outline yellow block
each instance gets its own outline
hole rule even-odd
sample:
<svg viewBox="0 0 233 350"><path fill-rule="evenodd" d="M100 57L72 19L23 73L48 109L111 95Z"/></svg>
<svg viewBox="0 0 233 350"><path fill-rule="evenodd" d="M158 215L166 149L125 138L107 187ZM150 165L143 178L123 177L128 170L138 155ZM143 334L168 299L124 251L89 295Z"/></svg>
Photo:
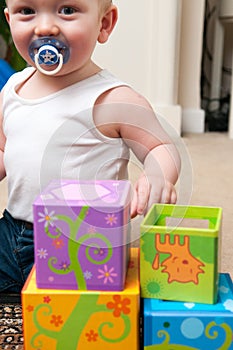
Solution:
<svg viewBox="0 0 233 350"><path fill-rule="evenodd" d="M131 256L126 281L125 290L118 292L102 291L60 290L38 289L36 285L35 267L32 271L22 291L23 316L24 334L24 350L38 349L43 350L87 350L139 350L139 312L140 292L138 266L139 249L133 247L130 252Z"/></svg>

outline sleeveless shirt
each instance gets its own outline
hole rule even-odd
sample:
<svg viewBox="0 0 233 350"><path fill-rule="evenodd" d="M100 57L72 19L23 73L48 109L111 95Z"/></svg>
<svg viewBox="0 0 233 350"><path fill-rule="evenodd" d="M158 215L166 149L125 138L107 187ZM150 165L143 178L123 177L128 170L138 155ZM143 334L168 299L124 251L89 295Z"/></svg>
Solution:
<svg viewBox="0 0 233 350"><path fill-rule="evenodd" d="M4 160L8 185L8 198L7 209L14 218L33 222L32 206L35 199L51 180L58 179L67 179L86 180L127 179L127 166L129 158L129 149L121 138L110 138L105 136L97 129L93 119L93 108L98 97L109 89L126 84L119 80L105 69L86 79L76 83L48 96L36 99L26 99L19 96L16 92L17 87L33 74L35 68L30 67L11 76L4 88L3 101L3 130L6 137Z"/></svg>

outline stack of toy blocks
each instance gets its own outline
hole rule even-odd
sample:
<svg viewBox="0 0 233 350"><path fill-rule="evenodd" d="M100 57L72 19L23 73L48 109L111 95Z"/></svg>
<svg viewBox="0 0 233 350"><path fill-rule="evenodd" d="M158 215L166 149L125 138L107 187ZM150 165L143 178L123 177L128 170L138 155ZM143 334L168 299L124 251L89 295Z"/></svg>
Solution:
<svg viewBox="0 0 233 350"><path fill-rule="evenodd" d="M63 181L53 181L34 202L35 265L22 291L24 334L24 349L57 350L100 350L104 349L113 350L125 349L139 350L139 303L138 248L129 250L130 234L130 183L126 181Z"/></svg>
<svg viewBox="0 0 233 350"><path fill-rule="evenodd" d="M140 281L141 285L143 330L143 344L144 350L167 349L199 349L204 350L233 349L232 337L233 333L233 300L232 283L229 274L218 274L218 266L222 209L214 207L201 207L157 204L152 207L141 224Z"/></svg>

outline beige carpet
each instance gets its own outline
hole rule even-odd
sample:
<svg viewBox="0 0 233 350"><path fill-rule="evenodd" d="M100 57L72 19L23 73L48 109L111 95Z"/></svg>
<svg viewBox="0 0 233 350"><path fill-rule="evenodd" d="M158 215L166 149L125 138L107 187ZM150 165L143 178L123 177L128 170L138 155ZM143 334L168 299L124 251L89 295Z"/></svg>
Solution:
<svg viewBox="0 0 233 350"><path fill-rule="evenodd" d="M233 140L229 139L227 134L215 133L208 133L204 134L190 134L184 135L183 139L189 152L193 169L193 189L191 199L191 204L195 205L214 206L220 207L223 209L222 232L222 238L221 261L220 268L222 272L229 272L233 278Z"/></svg>
<svg viewBox="0 0 233 350"><path fill-rule="evenodd" d="M179 192L184 199L193 205L212 206L223 207L222 237L221 264L220 268L222 272L230 272L233 278L233 140L229 139L227 134L215 133L206 133L204 134L187 134L182 137L184 160L184 166ZM6 205L6 199L7 193L5 179L0 185L0 213ZM134 221L134 233L135 239L139 237L138 227L140 223L140 218ZM137 172L133 171L132 178ZM186 162L188 158L190 163ZM191 167L192 175L190 171Z"/></svg>

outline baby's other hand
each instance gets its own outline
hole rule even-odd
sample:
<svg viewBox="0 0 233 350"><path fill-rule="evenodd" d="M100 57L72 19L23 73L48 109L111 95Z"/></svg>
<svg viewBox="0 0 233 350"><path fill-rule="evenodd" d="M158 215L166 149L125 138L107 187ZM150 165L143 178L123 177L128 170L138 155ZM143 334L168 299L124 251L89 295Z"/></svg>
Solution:
<svg viewBox="0 0 233 350"><path fill-rule="evenodd" d="M149 177L143 174L137 181L134 187L134 191L133 198L131 204L131 219L138 215L146 214L146 213L154 203L158 203L175 204L177 199L177 196L175 186L170 182L162 178Z"/></svg>

